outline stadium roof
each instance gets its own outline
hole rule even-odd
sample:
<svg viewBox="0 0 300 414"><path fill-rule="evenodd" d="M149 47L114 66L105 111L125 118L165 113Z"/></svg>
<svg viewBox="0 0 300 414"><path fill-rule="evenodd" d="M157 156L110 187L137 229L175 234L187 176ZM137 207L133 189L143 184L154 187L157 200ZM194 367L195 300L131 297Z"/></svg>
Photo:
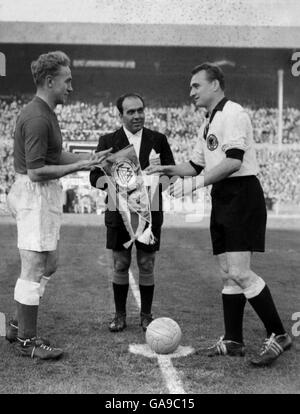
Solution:
<svg viewBox="0 0 300 414"><path fill-rule="evenodd" d="M145 0L53 0L49 2L38 0L0 0L0 43L27 43L123 45L184 46L292 48L298 48L300 43L300 2L296 0Z"/></svg>

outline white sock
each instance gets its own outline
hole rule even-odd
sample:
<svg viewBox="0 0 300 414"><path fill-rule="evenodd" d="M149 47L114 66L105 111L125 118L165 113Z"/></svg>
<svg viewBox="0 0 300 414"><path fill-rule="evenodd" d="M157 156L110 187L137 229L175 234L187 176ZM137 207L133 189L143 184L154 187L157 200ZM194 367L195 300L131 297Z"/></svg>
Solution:
<svg viewBox="0 0 300 414"><path fill-rule="evenodd" d="M50 275L49 277L43 276L40 282L40 293L39 293L41 298L43 297L45 290L46 286L50 279Z"/></svg>
<svg viewBox="0 0 300 414"><path fill-rule="evenodd" d="M32 306L37 306L39 305L40 293L40 283L35 282L19 278L16 283L14 293L14 300L22 304Z"/></svg>
<svg viewBox="0 0 300 414"><path fill-rule="evenodd" d="M222 294L232 295L235 294L243 294L244 292L244 291L240 286L236 285L230 285L228 286L224 286L222 292Z"/></svg>

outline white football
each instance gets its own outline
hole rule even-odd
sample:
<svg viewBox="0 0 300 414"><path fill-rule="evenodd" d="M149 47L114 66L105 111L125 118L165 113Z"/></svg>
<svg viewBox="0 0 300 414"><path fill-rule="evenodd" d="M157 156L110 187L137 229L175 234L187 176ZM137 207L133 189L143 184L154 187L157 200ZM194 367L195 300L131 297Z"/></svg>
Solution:
<svg viewBox="0 0 300 414"><path fill-rule="evenodd" d="M168 354L174 352L178 347L180 343L182 337L182 333L180 327L177 322L170 318L166 317L162 317L153 320L148 326L146 332L146 341L150 348L155 352L159 354Z"/></svg>

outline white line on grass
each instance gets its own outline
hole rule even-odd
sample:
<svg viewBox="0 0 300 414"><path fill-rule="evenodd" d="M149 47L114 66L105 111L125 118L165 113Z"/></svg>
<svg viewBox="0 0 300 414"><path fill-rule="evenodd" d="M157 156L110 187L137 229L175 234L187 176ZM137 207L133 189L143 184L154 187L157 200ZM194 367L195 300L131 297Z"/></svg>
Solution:
<svg viewBox="0 0 300 414"><path fill-rule="evenodd" d="M132 291L134 298L139 309L141 308L141 304L139 290L138 286L134 278L132 271L129 268L129 281L130 287Z"/></svg>
<svg viewBox="0 0 300 414"><path fill-rule="evenodd" d="M98 263L106 269L107 275L107 283L108 281L107 290L107 299L109 303L109 307L108 312L112 314L115 312L115 308L112 289L112 284L111 286L112 280L112 266L113 266L112 262L112 258L110 252L106 249L104 254L99 255L98 262Z"/></svg>
<svg viewBox="0 0 300 414"><path fill-rule="evenodd" d="M170 394L186 394L182 386L181 382L179 378L176 370L173 365L171 361L171 357L168 355L162 355L156 354L160 368L164 379L169 390ZM131 270L129 270L129 283L134 297L137 305L140 310L141 304L140 298L139 289L136 282Z"/></svg>
<svg viewBox="0 0 300 414"><path fill-rule="evenodd" d="M5 336L6 334L6 321L5 314L0 312L0 336Z"/></svg>
<svg viewBox="0 0 300 414"><path fill-rule="evenodd" d="M165 355L161 355L153 352L147 344L131 344L129 347L130 352L134 354L141 355L145 357L152 358L157 358L158 362L160 368L164 379L170 394L185 394L181 381L178 374L171 361L172 358L177 358L186 356L190 354L194 351L193 348L185 346L179 346L175 352L171 354Z"/></svg>
<svg viewBox="0 0 300 414"><path fill-rule="evenodd" d="M171 394L184 394L186 393L183 387L180 379L175 368L174 367L171 361L171 358L167 355L158 355L157 357L159 366L161 370L163 376L170 393Z"/></svg>
<svg viewBox="0 0 300 414"><path fill-rule="evenodd" d="M172 394L185 394L183 387L177 372L173 365L171 361L171 357L175 357L184 356L192 352L187 346L187 351L183 351L183 347L178 348L179 352L174 354L166 355L160 355L153 352L149 349L148 345L140 345L144 348L137 352L136 349L139 345L130 345L129 348L130 352L143 355L148 357L147 352L151 354L151 357L155 357L158 359L158 363L167 387L171 395ZM133 274L130 268L129 270L129 281L130 287L138 309L141 309L141 305L139 288L136 282ZM103 256L99 256L99 264L103 265ZM109 264L109 257L106 253L106 258ZM145 353L144 347L149 350Z"/></svg>

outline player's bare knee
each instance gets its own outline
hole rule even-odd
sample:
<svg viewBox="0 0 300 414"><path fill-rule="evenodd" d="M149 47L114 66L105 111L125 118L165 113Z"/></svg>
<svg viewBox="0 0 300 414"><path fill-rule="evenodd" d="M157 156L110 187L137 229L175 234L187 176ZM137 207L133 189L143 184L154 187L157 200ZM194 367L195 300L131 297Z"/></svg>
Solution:
<svg viewBox="0 0 300 414"><path fill-rule="evenodd" d="M228 266L224 263L219 263L219 270L223 284L226 284L229 279L230 281L230 276L228 272Z"/></svg>
<svg viewBox="0 0 300 414"><path fill-rule="evenodd" d="M224 286L228 284L229 282L230 284L231 279L229 273L227 272L228 273L221 271L220 272L222 281L224 285Z"/></svg>
<svg viewBox="0 0 300 414"><path fill-rule="evenodd" d="M58 262L57 259L53 259L53 260L47 262L47 264L44 276L49 277L53 275L57 270L58 266Z"/></svg>
<svg viewBox="0 0 300 414"><path fill-rule="evenodd" d="M45 257L40 253L28 251L29 252L23 251L21 253L21 273L20 278L23 279L35 282L40 282L40 280L44 274L46 269L46 264Z"/></svg>
<svg viewBox="0 0 300 414"><path fill-rule="evenodd" d="M48 255L46 264L46 268L44 276L49 277L53 275L57 270L58 266L58 250L55 251L51 252L48 253Z"/></svg>
<svg viewBox="0 0 300 414"><path fill-rule="evenodd" d="M229 273L230 277L233 281L244 289L247 288L252 281L252 277L251 272L250 270L241 269L238 267L232 266L230 267L229 268Z"/></svg>
<svg viewBox="0 0 300 414"><path fill-rule="evenodd" d="M222 274L223 273L228 274L229 272L228 266L227 263L223 262L219 262L219 268Z"/></svg>

